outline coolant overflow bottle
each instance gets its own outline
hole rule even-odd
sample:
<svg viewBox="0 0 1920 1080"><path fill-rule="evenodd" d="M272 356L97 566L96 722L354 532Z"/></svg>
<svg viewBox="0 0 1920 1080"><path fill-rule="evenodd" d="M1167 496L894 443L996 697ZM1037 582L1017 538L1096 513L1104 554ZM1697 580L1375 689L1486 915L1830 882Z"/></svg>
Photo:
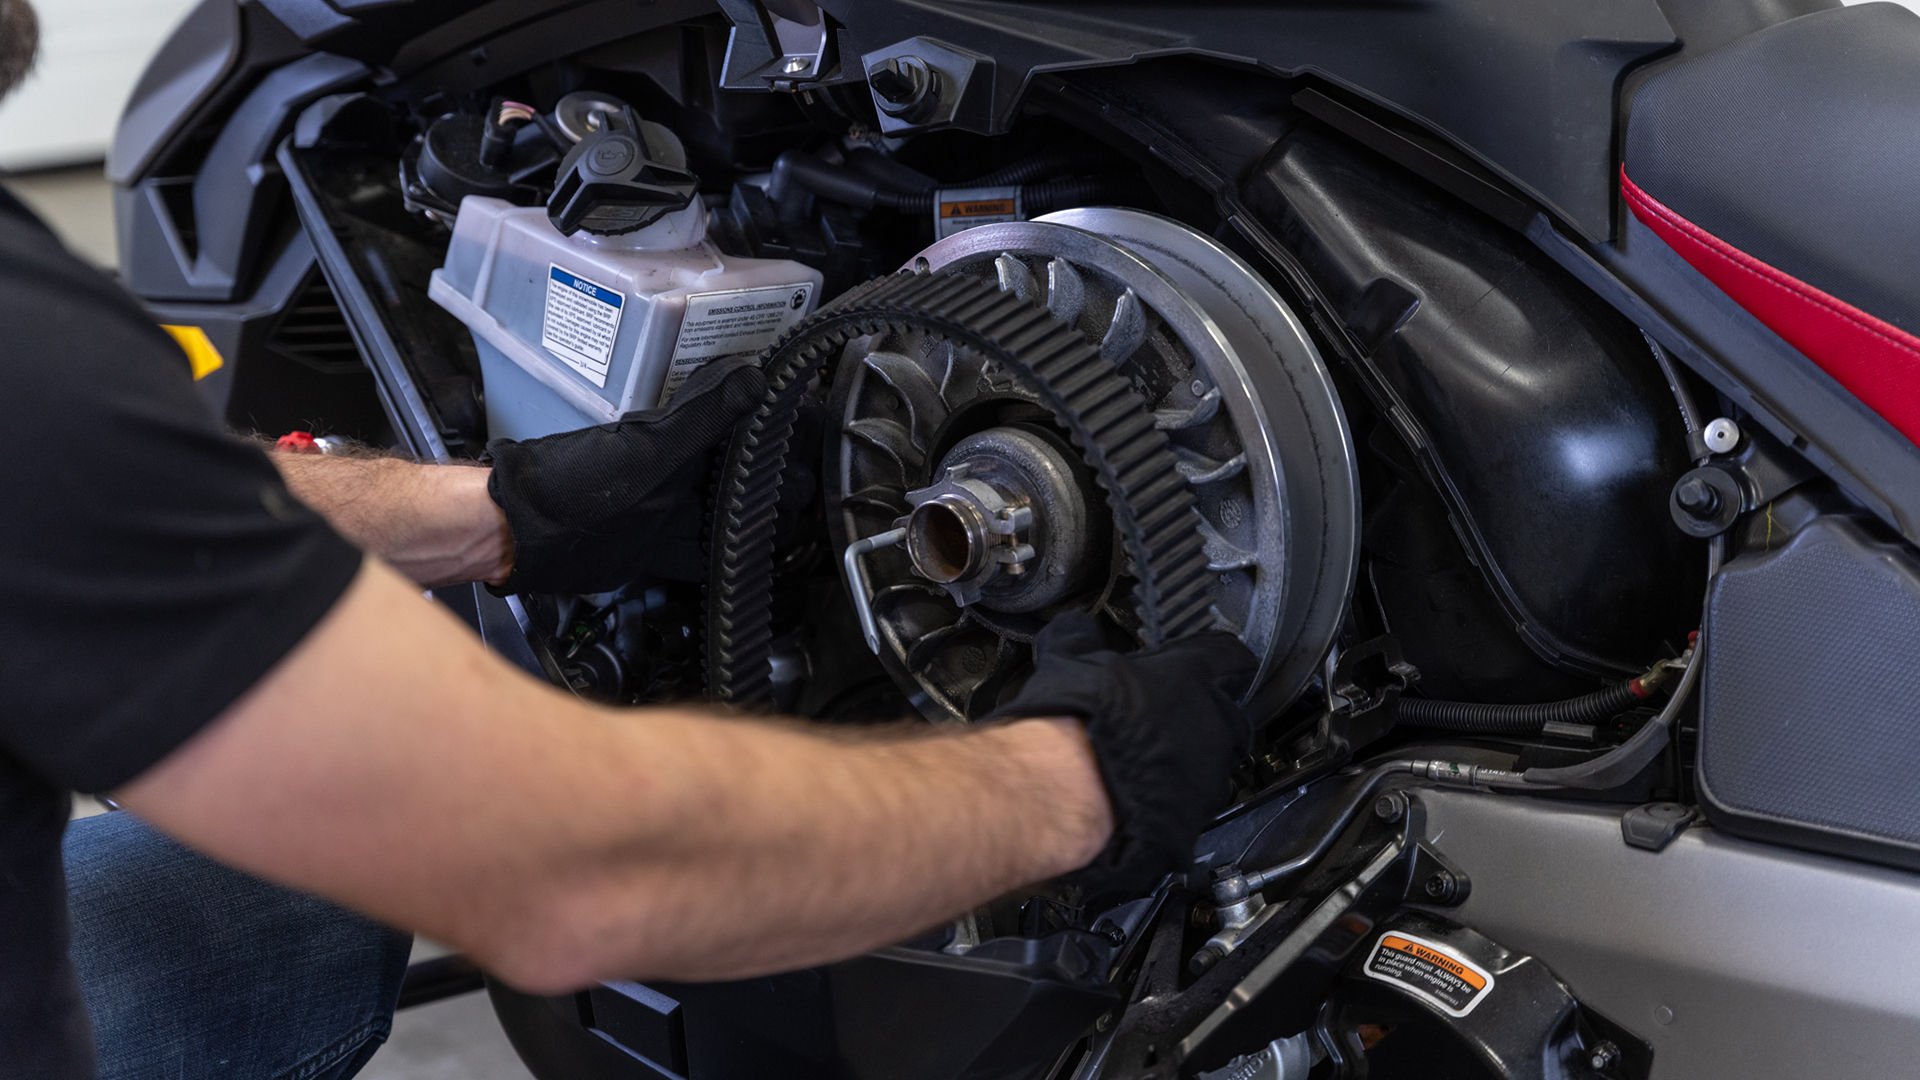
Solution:
<svg viewBox="0 0 1920 1080"><path fill-rule="evenodd" d="M723 253L706 238L706 212L680 142L670 131L622 109L597 112L598 126L584 134L558 166L556 187L546 207L521 206L500 198L473 196L462 199L443 267L433 272L428 295L471 329L481 362L489 437L528 438L605 422L663 403L695 369L717 358L757 353L817 303L821 273L798 262L737 257Z"/></svg>

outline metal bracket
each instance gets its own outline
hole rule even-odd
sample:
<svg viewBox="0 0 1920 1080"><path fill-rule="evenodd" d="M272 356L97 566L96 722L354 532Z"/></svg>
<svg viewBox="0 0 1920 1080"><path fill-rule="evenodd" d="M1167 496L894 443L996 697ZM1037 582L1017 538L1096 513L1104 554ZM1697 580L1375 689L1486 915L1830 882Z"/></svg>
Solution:
<svg viewBox="0 0 1920 1080"><path fill-rule="evenodd" d="M840 79L834 23L810 0L780 0L770 3L759 0L720 0L720 6L733 24L720 77L722 89L791 91Z"/></svg>
<svg viewBox="0 0 1920 1080"><path fill-rule="evenodd" d="M1675 484L1668 505L1675 524L1688 535L1704 538L1714 536L1730 528L1740 515L1758 509L1819 474L1813 466L1757 429L1743 433L1729 422L1715 420L1715 425L1725 422L1733 431L1733 452L1722 454L1683 475Z"/></svg>

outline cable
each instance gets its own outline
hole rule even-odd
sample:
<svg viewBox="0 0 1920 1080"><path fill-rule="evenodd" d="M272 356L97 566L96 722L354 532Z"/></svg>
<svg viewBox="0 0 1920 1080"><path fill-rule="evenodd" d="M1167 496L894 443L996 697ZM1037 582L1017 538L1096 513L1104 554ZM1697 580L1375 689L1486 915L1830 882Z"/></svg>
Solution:
<svg viewBox="0 0 1920 1080"><path fill-rule="evenodd" d="M1599 756L1579 764L1555 768L1532 768L1523 774L1529 785L1587 790L1603 790L1626 782L1652 762L1667 745L1673 725L1699 678L1702 650L1697 646L1690 651L1684 671L1664 709L1624 743ZM1673 391L1689 430L1690 448L1698 450L1696 463L1705 461L1704 443L1697 440L1701 415L1664 349L1650 337L1646 338ZM1723 562L1726 541L1724 533L1709 540L1706 579L1710 584ZM1703 598L1702 625L1706 624Z"/></svg>
<svg viewBox="0 0 1920 1080"><path fill-rule="evenodd" d="M1573 788L1584 790L1602 790L1622 784L1640 772L1665 748L1673 724L1690 695L1699 677L1701 650L1696 646L1688 656L1686 666L1667 704L1660 713L1620 746L1586 762L1557 768L1534 768L1526 770L1524 777L1529 786ZM1724 553L1725 536L1717 536L1710 541L1707 574L1709 583L1719 570Z"/></svg>
<svg viewBox="0 0 1920 1080"><path fill-rule="evenodd" d="M1402 697L1397 704L1396 721L1408 725L1475 734L1498 735L1536 735L1549 723L1596 724L1632 709L1644 700L1644 693L1634 690L1639 680L1628 680L1567 700L1534 704L1482 704Z"/></svg>

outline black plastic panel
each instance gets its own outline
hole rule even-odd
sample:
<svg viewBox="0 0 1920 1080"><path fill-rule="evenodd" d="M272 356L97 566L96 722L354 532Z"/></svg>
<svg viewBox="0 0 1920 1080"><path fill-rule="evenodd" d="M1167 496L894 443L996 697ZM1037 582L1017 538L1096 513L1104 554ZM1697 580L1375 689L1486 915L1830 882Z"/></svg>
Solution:
<svg viewBox="0 0 1920 1080"><path fill-rule="evenodd" d="M1706 664L1702 684L1698 786L1710 822L1731 833L1920 869L1920 677L1920 555L1903 546L1875 541L1863 528L1841 517L1816 518L1781 547L1741 557L1723 570L1712 584L1703 638Z"/></svg>
<svg viewBox="0 0 1920 1080"><path fill-rule="evenodd" d="M1911 541L1920 542L1920 449L1696 271L1639 220L1629 216L1618 242L1612 245L1581 247L1540 219L1527 232L1534 242L1596 293L1640 325L1756 422L1803 455Z"/></svg>
<svg viewBox="0 0 1920 1080"><path fill-rule="evenodd" d="M821 5L845 25L858 53L870 53L919 35L992 58L992 105L983 128L1003 131L1036 72L1126 64L1156 56L1192 54L1292 76L1309 72L1424 125L1531 195L1593 239L1610 235L1615 86L1631 65L1676 43L1672 30L1654 0L1594 3L1583 0L1447 0L1427 3L1094 5L1059 3L1009 4L992 0L833 0Z"/></svg>
<svg viewBox="0 0 1920 1080"><path fill-rule="evenodd" d="M1483 653L1459 663L1433 662L1459 645L1476 597L1437 574L1435 549L1458 539L1512 623L1541 658L1584 673L1633 674L1687 628L1699 556L1669 522L1666 501L1671 481L1687 469L1686 440L1673 398L1637 330L1516 235L1367 152L1353 150L1324 133L1305 128L1285 138L1250 179L1243 196L1322 290L1360 354L1370 390L1443 501L1445 513L1424 529L1389 528L1368 572L1391 607L1386 621L1421 670L1480 672L1491 686L1433 688L1435 693L1490 693L1516 676ZM1399 508L1371 501L1369 519Z"/></svg>
<svg viewBox="0 0 1920 1080"><path fill-rule="evenodd" d="M1118 1001L1118 994L1098 976L1112 960L1108 944L1075 931L1037 940L998 939L961 956L914 948L890 948L821 968L729 982L698 984L609 983L572 997L536 998L493 987L494 1005L512 1041L539 1080L735 1080L748 1077L788 1080L1022 1080L1035 1075Z"/></svg>
<svg viewBox="0 0 1920 1080"><path fill-rule="evenodd" d="M369 71L356 61L315 53L270 72L226 120L204 156L189 175L148 177L116 190L116 213L123 280L128 288L148 300L224 301L237 298L250 288L275 226L288 220L282 177L271 164L275 146L291 126L296 110L315 99L365 78Z"/></svg>

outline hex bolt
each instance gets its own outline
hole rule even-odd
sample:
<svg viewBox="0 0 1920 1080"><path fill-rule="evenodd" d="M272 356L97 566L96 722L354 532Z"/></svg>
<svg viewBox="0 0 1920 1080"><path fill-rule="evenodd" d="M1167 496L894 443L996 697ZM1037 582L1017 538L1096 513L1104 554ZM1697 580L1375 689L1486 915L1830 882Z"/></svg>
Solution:
<svg viewBox="0 0 1920 1080"><path fill-rule="evenodd" d="M1201 975L1208 971L1227 955L1227 951L1218 944L1210 942L1198 952L1189 960L1189 972L1195 975Z"/></svg>
<svg viewBox="0 0 1920 1080"><path fill-rule="evenodd" d="M1452 901L1457 890L1457 880L1451 872L1444 870L1436 870L1426 878L1423 884L1423 891L1430 900L1436 903L1445 904Z"/></svg>
<svg viewBox="0 0 1920 1080"><path fill-rule="evenodd" d="M1396 823L1404 817L1407 809L1404 796L1393 791L1379 796L1373 804L1373 812L1377 819L1385 823Z"/></svg>
<svg viewBox="0 0 1920 1080"><path fill-rule="evenodd" d="M1680 481L1674 491L1675 502L1690 515L1700 518L1710 518L1719 508L1720 496L1707 481L1698 476L1689 476Z"/></svg>
<svg viewBox="0 0 1920 1080"><path fill-rule="evenodd" d="M1712 420L1706 425L1702 433L1703 440L1707 448L1713 453L1722 454L1732 451L1739 443L1741 436L1740 427L1731 419L1723 417Z"/></svg>
<svg viewBox="0 0 1920 1080"><path fill-rule="evenodd" d="M934 94L935 80L925 61L915 56L885 58L867 71L868 80L882 110L893 116L902 116L919 110L930 102Z"/></svg>
<svg viewBox="0 0 1920 1080"><path fill-rule="evenodd" d="M1619 1061L1621 1056L1619 1048L1613 1043L1609 1041L1600 1041L1592 1048L1589 1059L1589 1064L1592 1069L1603 1072L1609 1069Z"/></svg>

